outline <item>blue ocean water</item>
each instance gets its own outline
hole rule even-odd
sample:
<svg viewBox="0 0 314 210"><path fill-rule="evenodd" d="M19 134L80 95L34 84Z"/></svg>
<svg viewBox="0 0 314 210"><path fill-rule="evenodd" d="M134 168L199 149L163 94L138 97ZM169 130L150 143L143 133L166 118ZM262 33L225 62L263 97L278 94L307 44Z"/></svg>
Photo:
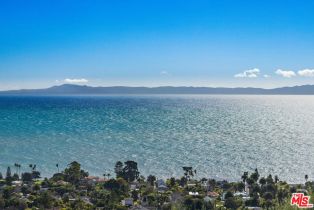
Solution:
<svg viewBox="0 0 314 210"><path fill-rule="evenodd" d="M22 166L22 170L28 170L28 163L36 164L43 176L49 176L58 171L54 165L59 162L60 168L64 168L70 162L74 160L79 161L84 169L88 170L90 174L101 175L106 172L113 174L113 168L116 161L134 160L139 163L140 172L144 175L154 174L158 177L182 176L182 166L193 166L197 171L197 177L209 177L218 179L239 180L243 172L258 169L262 175L272 174L277 175L284 180L294 183L303 182L305 173L314 178L314 96L219 96L171 96L167 96L100 96L38 97L4 96L0 97L0 172L5 173L5 168L19 162Z"/></svg>

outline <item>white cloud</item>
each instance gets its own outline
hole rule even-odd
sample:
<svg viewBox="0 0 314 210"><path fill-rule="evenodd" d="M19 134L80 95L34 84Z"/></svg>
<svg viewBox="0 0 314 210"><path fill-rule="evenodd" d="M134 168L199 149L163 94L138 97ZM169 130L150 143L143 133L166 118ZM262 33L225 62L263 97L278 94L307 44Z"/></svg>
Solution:
<svg viewBox="0 0 314 210"><path fill-rule="evenodd" d="M253 69L247 70L241 73L233 75L235 76L233 77L240 78L254 78L258 77L258 76L260 72L261 71L257 68L255 68Z"/></svg>
<svg viewBox="0 0 314 210"><path fill-rule="evenodd" d="M83 78L79 79L70 79L68 78L63 81L66 83L87 83L88 81L88 80Z"/></svg>
<svg viewBox="0 0 314 210"><path fill-rule="evenodd" d="M163 75L170 75L170 73L166 71L161 71L160 74Z"/></svg>
<svg viewBox="0 0 314 210"><path fill-rule="evenodd" d="M275 73L278 75L279 75L286 78L290 78L297 75L295 73L294 71L286 70L277 69Z"/></svg>
<svg viewBox="0 0 314 210"><path fill-rule="evenodd" d="M298 71L298 75L305 77L314 77L314 69L306 69Z"/></svg>
<svg viewBox="0 0 314 210"><path fill-rule="evenodd" d="M270 78L272 76L265 74L262 76L265 78Z"/></svg>

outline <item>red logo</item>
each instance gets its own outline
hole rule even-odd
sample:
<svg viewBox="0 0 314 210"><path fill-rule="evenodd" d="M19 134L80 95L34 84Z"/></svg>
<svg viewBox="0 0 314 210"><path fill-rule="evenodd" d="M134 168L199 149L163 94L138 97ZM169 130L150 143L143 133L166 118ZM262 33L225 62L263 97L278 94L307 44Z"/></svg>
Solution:
<svg viewBox="0 0 314 210"><path fill-rule="evenodd" d="M295 205L299 208L313 208L313 204L308 203L310 202L310 196L305 196L304 193L293 193L292 196L291 201L291 205Z"/></svg>

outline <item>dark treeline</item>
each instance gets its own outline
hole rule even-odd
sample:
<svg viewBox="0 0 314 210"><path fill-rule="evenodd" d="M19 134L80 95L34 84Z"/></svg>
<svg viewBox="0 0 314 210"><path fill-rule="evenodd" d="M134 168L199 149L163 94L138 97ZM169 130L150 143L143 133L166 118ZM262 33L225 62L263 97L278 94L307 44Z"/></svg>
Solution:
<svg viewBox="0 0 314 210"><path fill-rule="evenodd" d="M251 173L244 172L239 182L229 182L225 180L218 180L207 178L196 179L197 171L189 166L182 167L182 178L170 177L166 179L158 179L154 174L146 177L141 175L136 162L131 160L124 162L118 161L114 167L114 175L105 170L103 177L90 176L88 172L82 169L80 164L75 161L69 164L65 169L60 172L59 164L55 164L58 171L52 177L42 179L35 163L28 165L29 170L21 173L21 165L16 163L13 168L9 167L4 175L0 172L0 209L16 209L20 210L29 209L62 209L66 210L77 209L87 210L98 209L110 210L131 209L198 210L223 209L264 209L296 209L290 205L291 193L298 192L313 196L314 182L309 181L309 176L305 175L305 184L291 185L270 174L263 178L257 169Z"/></svg>

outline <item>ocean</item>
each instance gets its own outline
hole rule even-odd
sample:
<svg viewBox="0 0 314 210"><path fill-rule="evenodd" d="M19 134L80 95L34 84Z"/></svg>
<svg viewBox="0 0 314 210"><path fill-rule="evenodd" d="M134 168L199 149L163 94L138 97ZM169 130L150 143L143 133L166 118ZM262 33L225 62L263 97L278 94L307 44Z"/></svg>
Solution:
<svg viewBox="0 0 314 210"><path fill-rule="evenodd" d="M62 170L69 163L75 160L81 163L83 168L93 175L101 175L107 173L114 175L113 169L116 161L134 160L138 162L141 175L155 174L159 179L172 176L179 177L183 175L182 166L191 166L197 170L196 178L205 178L226 179L231 181L239 180L244 171L252 171L257 167L262 177L269 174L278 175L280 179L293 183L303 183L305 174L314 179L314 96L204 95L191 95L119 96L114 96L0 96L0 171L4 174L9 165L14 173L14 162L22 165L21 171L29 171L28 164L36 164L43 177L49 176L57 172L56 163Z"/></svg>

